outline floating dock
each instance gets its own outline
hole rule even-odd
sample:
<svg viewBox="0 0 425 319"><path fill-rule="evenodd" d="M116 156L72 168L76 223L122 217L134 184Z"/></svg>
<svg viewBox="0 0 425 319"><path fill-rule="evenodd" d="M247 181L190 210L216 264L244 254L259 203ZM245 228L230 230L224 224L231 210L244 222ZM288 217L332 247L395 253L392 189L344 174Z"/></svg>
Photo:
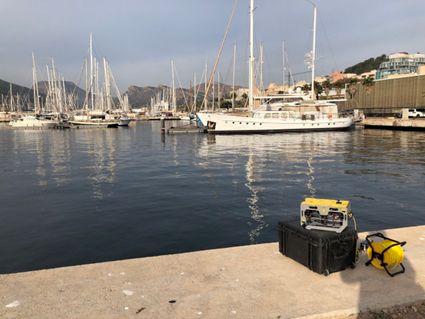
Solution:
<svg viewBox="0 0 425 319"><path fill-rule="evenodd" d="M190 125L185 125L173 127L168 128L167 131L168 134L190 133L202 133L203 131L203 129L201 129L194 124L188 124Z"/></svg>
<svg viewBox="0 0 425 319"><path fill-rule="evenodd" d="M406 273L392 278L383 271L364 265L365 255L356 268L332 274L327 277L315 273L279 253L278 243L264 244L110 262L14 274L0 275L0 318L207 318L304 318L346 318L361 311L403 304L425 299L425 225L384 231L386 236L406 241ZM360 240L365 238L364 234L359 234Z"/></svg>
<svg viewBox="0 0 425 319"><path fill-rule="evenodd" d="M420 118L418 119L408 119L386 118L377 118L371 117L363 120L364 127L371 128L389 129L398 130L425 130L425 119Z"/></svg>

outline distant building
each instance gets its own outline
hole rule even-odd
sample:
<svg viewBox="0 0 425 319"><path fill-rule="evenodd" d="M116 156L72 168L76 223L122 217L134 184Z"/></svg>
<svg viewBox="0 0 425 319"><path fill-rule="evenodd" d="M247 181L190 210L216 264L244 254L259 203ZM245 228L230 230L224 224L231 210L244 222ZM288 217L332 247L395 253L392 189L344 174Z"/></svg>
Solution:
<svg viewBox="0 0 425 319"><path fill-rule="evenodd" d="M344 73L341 71L334 71L329 75L329 79L331 83L335 83L341 80L355 78L359 77L354 73Z"/></svg>
<svg viewBox="0 0 425 319"><path fill-rule="evenodd" d="M266 95L275 95L284 93L288 92L289 88L289 87L287 84L283 85L274 83L270 83L266 90L265 91Z"/></svg>
<svg viewBox="0 0 425 319"><path fill-rule="evenodd" d="M425 54L418 53L412 54L405 52L400 52L389 55L389 60L385 62L381 63L376 73L375 79L379 80L387 78L396 77L397 75L401 75L418 74L418 69L420 65L425 65Z"/></svg>
<svg viewBox="0 0 425 319"><path fill-rule="evenodd" d="M236 90L236 94L235 98L236 100L240 100L244 98L244 95L248 96L249 92L249 89L245 88L239 88Z"/></svg>
<svg viewBox="0 0 425 319"><path fill-rule="evenodd" d="M320 83L320 84L324 82L328 79L326 76L316 76L314 80L316 81L314 82Z"/></svg>
<svg viewBox="0 0 425 319"><path fill-rule="evenodd" d="M361 79L369 78L369 77L373 79L375 79L376 74L376 70L372 70L372 71L362 73L359 77Z"/></svg>
<svg viewBox="0 0 425 319"><path fill-rule="evenodd" d="M334 83L340 80L344 79L344 73L341 71L336 71L332 72L329 76L330 82L333 83Z"/></svg>

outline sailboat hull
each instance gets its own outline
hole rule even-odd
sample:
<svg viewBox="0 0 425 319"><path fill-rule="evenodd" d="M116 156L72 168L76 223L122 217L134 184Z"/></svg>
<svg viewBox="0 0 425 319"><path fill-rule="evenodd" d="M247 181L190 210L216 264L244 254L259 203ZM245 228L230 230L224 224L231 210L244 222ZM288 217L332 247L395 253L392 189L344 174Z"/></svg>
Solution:
<svg viewBox="0 0 425 319"><path fill-rule="evenodd" d="M104 128L114 128L118 127L118 121L107 121L109 122L103 121L69 121L69 122L72 126L81 127L85 127Z"/></svg>

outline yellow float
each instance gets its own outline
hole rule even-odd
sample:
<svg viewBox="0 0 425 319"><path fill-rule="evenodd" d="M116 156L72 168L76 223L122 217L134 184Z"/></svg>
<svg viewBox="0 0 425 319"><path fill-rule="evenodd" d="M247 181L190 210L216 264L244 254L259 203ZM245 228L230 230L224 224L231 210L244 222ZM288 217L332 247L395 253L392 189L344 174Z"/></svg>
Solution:
<svg viewBox="0 0 425 319"><path fill-rule="evenodd" d="M407 243L405 242L400 242L386 237L381 233L376 233L367 236L366 239L368 246L367 251L367 255L369 259L366 263L366 266L371 265L378 269L384 269L390 276L394 277L394 276L405 272L405 268L402 263L404 259L404 251L402 247ZM402 268L398 271L394 272L389 271L397 267ZM376 237L380 239L380 241L374 241L370 239Z"/></svg>

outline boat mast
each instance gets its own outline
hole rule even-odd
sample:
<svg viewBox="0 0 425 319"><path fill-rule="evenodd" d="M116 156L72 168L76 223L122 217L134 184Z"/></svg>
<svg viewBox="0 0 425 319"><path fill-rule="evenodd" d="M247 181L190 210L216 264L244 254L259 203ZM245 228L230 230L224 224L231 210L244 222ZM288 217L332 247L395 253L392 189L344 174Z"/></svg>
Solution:
<svg viewBox="0 0 425 319"><path fill-rule="evenodd" d="M197 96L197 88L196 90L197 85L196 82L197 84L196 71L194 74L193 91L194 101L193 105L192 112L196 112Z"/></svg>
<svg viewBox="0 0 425 319"><path fill-rule="evenodd" d="M236 43L234 44L233 53L233 67L232 84L232 111L234 111L235 105L235 80L236 62L236 52L237 48L236 47Z"/></svg>
<svg viewBox="0 0 425 319"><path fill-rule="evenodd" d="M94 65L95 71L94 75L95 79L95 105L96 105L95 109L98 110L103 110L104 107L102 101L99 101L98 99L100 95L99 84L99 63L97 59L95 57L94 60ZM99 105L100 104L102 105Z"/></svg>
<svg viewBox="0 0 425 319"><path fill-rule="evenodd" d="M63 76L62 79L62 86L63 98L63 102L64 108L63 110L65 113L68 112L69 107L68 109L67 93L65 84L65 80Z"/></svg>
<svg viewBox="0 0 425 319"><path fill-rule="evenodd" d="M88 95L89 91L88 86L88 64L87 57L84 61L85 75L85 98L84 107L86 111L87 113L88 111L88 104L89 106Z"/></svg>
<svg viewBox="0 0 425 319"><path fill-rule="evenodd" d="M221 98L220 91L220 73L218 70L217 75L217 92L218 106L219 111L220 109Z"/></svg>
<svg viewBox="0 0 425 319"><path fill-rule="evenodd" d="M315 95L315 88L314 84L315 74L315 70L316 50L316 26L317 12L317 8L315 4L313 3L312 2L314 10L313 21L313 43L311 60L312 66L312 70L311 97L312 100L315 100L316 96Z"/></svg>
<svg viewBox="0 0 425 319"><path fill-rule="evenodd" d="M252 111L253 109L254 99L253 95L254 85L254 65L255 61L254 52L254 9L255 11L254 4L254 0L250 0L250 38L249 43L250 47L249 68L249 110Z"/></svg>
<svg viewBox="0 0 425 319"><path fill-rule="evenodd" d="M53 99L52 90L51 77L51 73L50 69L48 65L46 65L47 78L48 82L47 87L47 96L48 102L48 104L46 99L46 103L45 108L43 111L47 111L48 112L52 110Z"/></svg>
<svg viewBox="0 0 425 319"><path fill-rule="evenodd" d="M212 79L212 101L213 99L212 104L212 109L214 112L215 108L215 83L214 74L212 74L213 78Z"/></svg>
<svg viewBox="0 0 425 319"><path fill-rule="evenodd" d="M109 66L107 60L106 62L106 58L103 58L104 71L104 75L105 79L104 80L105 84L106 102L106 108L108 111L111 110L111 92L110 79Z"/></svg>
<svg viewBox="0 0 425 319"><path fill-rule="evenodd" d="M263 73L264 55L263 45L261 42L260 47L260 94L263 95L264 86L263 77Z"/></svg>
<svg viewBox="0 0 425 319"><path fill-rule="evenodd" d="M207 89L207 81L208 65L206 61L205 66L205 75L204 86L205 84L204 93L204 109L207 110L208 108L208 104L207 106L208 102Z"/></svg>
<svg viewBox="0 0 425 319"><path fill-rule="evenodd" d="M33 84L34 102L34 110L35 114L39 113L40 112L39 97L38 83L36 69L36 65L34 52L32 52L33 71Z"/></svg>
<svg viewBox="0 0 425 319"><path fill-rule="evenodd" d="M283 41L282 44L282 81L283 79L282 84L282 89L284 89L285 81L285 41Z"/></svg>
<svg viewBox="0 0 425 319"><path fill-rule="evenodd" d="M93 46L92 33L90 33L90 42L89 46L90 56L90 84L91 102L91 108L93 111L94 107L94 103L93 86Z"/></svg>
<svg viewBox="0 0 425 319"><path fill-rule="evenodd" d="M12 83L10 83L10 93L9 91L10 99L9 101L10 105L10 112L13 112L13 96Z"/></svg>
<svg viewBox="0 0 425 319"><path fill-rule="evenodd" d="M172 73L172 111L175 112L176 112L177 108L176 103L176 97L175 80L175 73L174 62L172 59L171 63Z"/></svg>

